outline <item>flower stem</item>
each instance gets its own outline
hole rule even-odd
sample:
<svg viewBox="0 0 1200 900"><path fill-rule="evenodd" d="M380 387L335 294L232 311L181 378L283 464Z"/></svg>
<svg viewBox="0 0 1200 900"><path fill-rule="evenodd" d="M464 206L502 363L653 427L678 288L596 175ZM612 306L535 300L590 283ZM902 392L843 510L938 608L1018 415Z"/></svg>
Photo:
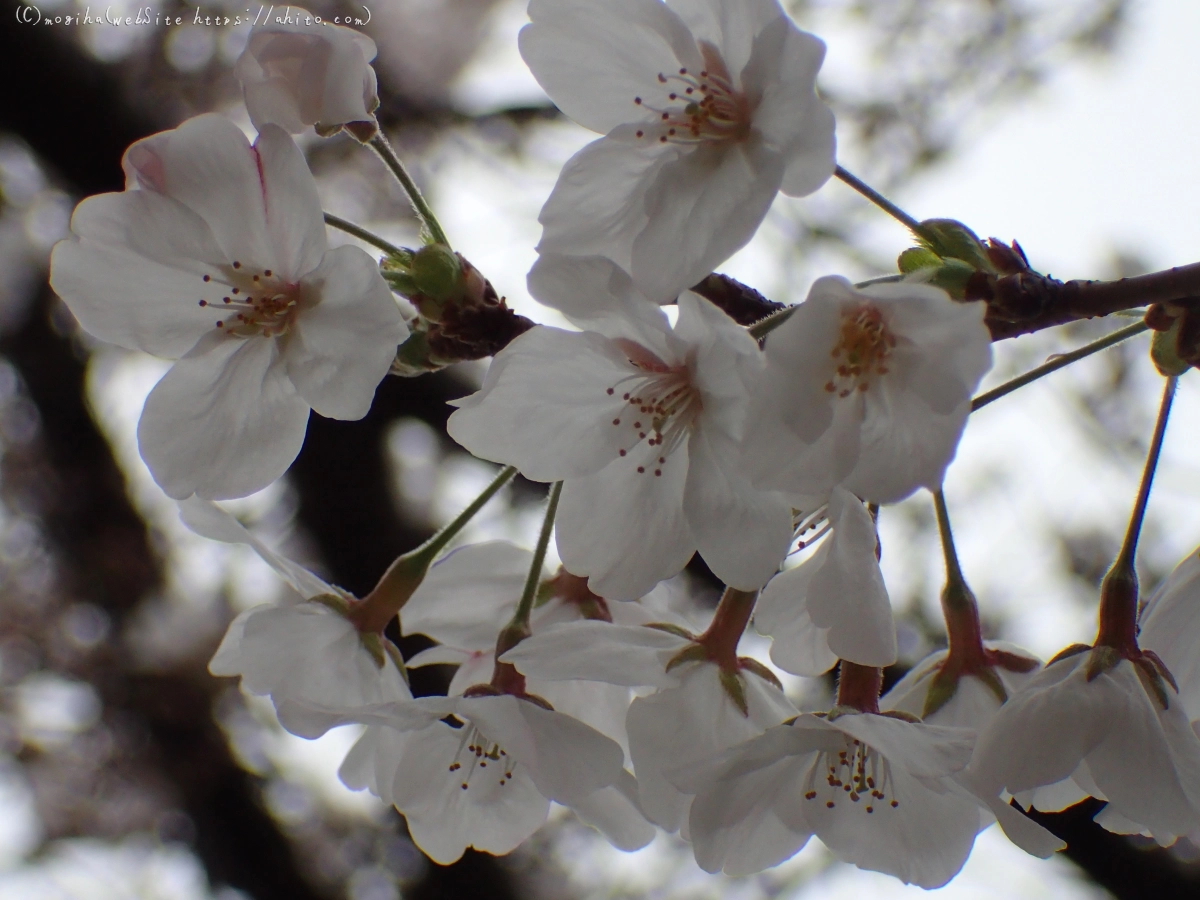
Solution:
<svg viewBox="0 0 1200 900"><path fill-rule="evenodd" d="M379 633L401 609L419 585L436 557L480 510L518 472L514 466L506 466L471 504L432 537L417 548L402 555L393 562L372 591L360 602L352 607L348 617L362 633Z"/></svg>
<svg viewBox="0 0 1200 900"><path fill-rule="evenodd" d="M836 177L903 224L914 233L918 231L920 223L881 194L838 164L834 173Z"/></svg>
<svg viewBox="0 0 1200 900"><path fill-rule="evenodd" d="M414 210L421 221L432 243L439 243L449 246L449 242L438 220L416 184L382 132L380 131L370 139L369 144L386 164L408 195Z"/></svg>
<svg viewBox="0 0 1200 900"><path fill-rule="evenodd" d="M697 641L707 649L710 656L723 671L736 672L738 668L737 648L755 607L758 591L745 591L727 587L722 596L709 627Z"/></svg>
<svg viewBox="0 0 1200 900"><path fill-rule="evenodd" d="M402 255L406 252L401 248L357 225L330 213L325 212L323 217L326 224L349 234L389 254Z"/></svg>
<svg viewBox="0 0 1200 900"><path fill-rule="evenodd" d="M978 605L962 573L956 552L947 508L943 492L939 489L933 493L940 536L944 554L947 579L941 598L948 638L947 664L960 671L974 671L985 664L986 657L983 645Z"/></svg>
<svg viewBox="0 0 1200 900"><path fill-rule="evenodd" d="M509 627L520 625L527 630L541 580L543 566L553 526L562 489L562 482L555 482L550 490L547 509L528 575L516 610Z"/></svg>
<svg viewBox="0 0 1200 900"><path fill-rule="evenodd" d="M978 396L972 401L971 410L973 412L1014 391L1042 377L1095 353L1115 345L1148 330L1149 326L1144 322L1139 322L1112 332L1104 337L1065 354L1057 355L1049 361L997 387Z"/></svg>
<svg viewBox="0 0 1200 900"><path fill-rule="evenodd" d="M1102 583L1099 616L1099 628L1095 644L1112 647L1123 653L1136 653L1138 586L1135 563L1137 546L1177 384L1177 377L1170 377L1165 380L1159 411L1137 497L1121 550Z"/></svg>
<svg viewBox="0 0 1200 900"><path fill-rule="evenodd" d="M836 706L849 707L864 713L879 713L878 700L882 685L882 669L878 667L865 666L842 659L840 663Z"/></svg>

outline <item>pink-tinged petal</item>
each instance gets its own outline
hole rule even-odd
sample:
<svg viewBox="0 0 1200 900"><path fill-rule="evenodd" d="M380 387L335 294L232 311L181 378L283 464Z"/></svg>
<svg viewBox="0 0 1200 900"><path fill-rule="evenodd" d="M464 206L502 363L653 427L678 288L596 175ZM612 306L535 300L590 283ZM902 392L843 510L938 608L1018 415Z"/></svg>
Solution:
<svg viewBox="0 0 1200 900"><path fill-rule="evenodd" d="M776 0L744 0L735 4L714 0L671 0L668 6L678 14L697 40L709 43L718 48L729 72L735 76L750 62L755 40L764 30L780 21L787 22L786 14Z"/></svg>
<svg viewBox="0 0 1200 900"><path fill-rule="evenodd" d="M511 778L501 786L498 775L488 770L476 770L464 777L470 763L462 749L463 731L437 721L424 729L408 734L392 732L388 739L395 744L386 768L392 774L382 795L405 815L412 840L434 861L445 866L457 860L468 847L499 855L511 852L545 822L550 802L539 792L529 776L528 768L517 761ZM461 768L452 773L448 768L461 758Z"/></svg>
<svg viewBox="0 0 1200 900"><path fill-rule="evenodd" d="M450 417L447 428L451 436L478 457L517 466L525 476L537 481L553 481L597 472L618 457L624 432L611 424L627 406L615 387L635 369L612 341L592 333L572 333L539 325L517 338L495 356L480 391L458 402L460 408Z"/></svg>
<svg viewBox="0 0 1200 900"><path fill-rule="evenodd" d="M588 256L596 255L610 258L626 270L631 269L633 245L648 221L645 203L646 194L664 166L679 156L679 150L612 138L602 138L587 145L567 161L538 218L544 229L538 252ZM672 302L675 296L654 299L661 303Z"/></svg>
<svg viewBox="0 0 1200 900"><path fill-rule="evenodd" d="M555 527L558 550L565 566L573 573L589 576L589 588L598 595L615 600L634 600L644 595L660 581L680 572L697 547L682 506L688 466L687 448L681 445L668 457L657 457L658 447L649 447L645 441L595 474L565 482Z"/></svg>
<svg viewBox="0 0 1200 900"><path fill-rule="evenodd" d="M123 160L128 187L136 186L169 196L196 212L205 220L228 259L256 268L283 269L274 256L268 235L265 204L265 190L260 158L240 129L230 121L216 114L205 114L186 121L175 130L159 133L133 144L127 151Z"/></svg>
<svg viewBox="0 0 1200 900"><path fill-rule="evenodd" d="M738 446L722 434L696 429L688 442L689 465L683 500L688 525L702 556L717 577L730 586L743 590L754 590L764 585L778 569L785 556L792 537L792 511L780 494L755 490L738 467Z"/></svg>
<svg viewBox="0 0 1200 900"><path fill-rule="evenodd" d="M818 565L808 588L808 611L816 627L828 629L829 649L841 658L866 666L887 666L895 662L897 651L895 629L890 602L876 556L877 537L874 522L862 503L848 491L838 488L832 493L829 505L829 517L834 529L826 540L831 548ZM814 565L815 558L804 565Z"/></svg>
<svg viewBox="0 0 1200 900"><path fill-rule="evenodd" d="M678 681L677 676L666 673L666 663L688 644L686 640L674 634L642 626L622 626L596 620L581 620L555 626L525 639L502 656L502 661L511 663L525 676L545 680L564 680L573 679L604 682L632 687L675 685Z"/></svg>
<svg viewBox="0 0 1200 900"><path fill-rule="evenodd" d="M205 338L168 372L148 396L138 427L139 450L159 485L169 495L180 500L194 493L211 500L245 496L270 484L287 470L303 444L310 407L297 394L278 355L275 341L261 338L241 339L217 335L211 340Z"/></svg>
<svg viewBox="0 0 1200 900"><path fill-rule="evenodd" d="M681 67L701 67L702 62L694 39L675 12L657 0L611 0L602 4L585 0L533 0L528 7L531 23L519 33L520 52L536 78L559 108L582 126L606 134L616 126L645 117L644 109L634 102L639 95L649 104L665 93L658 79L660 73L671 75Z"/></svg>
<svg viewBox="0 0 1200 900"><path fill-rule="evenodd" d="M496 635L515 609L532 561L532 553L503 541L492 541L458 548L435 564L405 605L401 615L401 627L404 634L425 634L443 644L467 650L491 650L495 648Z"/></svg>
<svg viewBox="0 0 1200 900"><path fill-rule="evenodd" d="M767 213L781 183L783 171L782 156L752 139L727 146L698 146L662 167L646 195L645 208L649 219L633 246L631 271L636 285L654 302L666 302L698 282L749 241Z"/></svg>
<svg viewBox="0 0 1200 900"><path fill-rule="evenodd" d="M488 738L507 750L515 760L524 765L541 793L552 800L570 805L617 781L622 770L623 752L617 744L594 729L566 715L511 696L465 698L457 705L461 715L468 717Z"/></svg>
<svg viewBox="0 0 1200 900"><path fill-rule="evenodd" d="M559 310L581 328L611 338L632 340L665 360L670 358L673 345L670 326L664 313L645 299L635 288L628 273L610 259L602 256L566 256L556 253L542 253L526 278L530 292L539 302Z"/></svg>
<svg viewBox="0 0 1200 900"><path fill-rule="evenodd" d="M243 544L251 547L287 582L306 599L329 594L338 594L337 590L302 566L274 551L251 533L229 513L210 501L193 496L178 502L181 520L194 532L210 539L226 543Z"/></svg>
<svg viewBox="0 0 1200 900"><path fill-rule="evenodd" d="M644 818L637 805L637 785L632 775L623 770L618 782L574 803L572 808L582 821L601 832L610 843L618 849L628 852L640 849L650 843L654 838L657 829Z"/></svg>
<svg viewBox="0 0 1200 900"><path fill-rule="evenodd" d="M300 309L293 327L281 341L288 374L300 395L316 412L331 418L350 420L362 418L369 411L377 387L387 374L398 346L407 332L402 316L374 261L358 247L344 246L327 252L318 268L301 281Z"/></svg>
<svg viewBox="0 0 1200 900"><path fill-rule="evenodd" d="M327 246L327 240L322 208L315 182L302 151L284 130L275 125L264 125L254 147L259 157L268 233L278 270L291 278L303 277L321 265Z"/></svg>
<svg viewBox="0 0 1200 900"><path fill-rule="evenodd" d="M745 426L746 407L765 366L765 358L754 339L725 313L709 301L687 290L678 299L679 316L673 333L688 349L689 373L694 386L701 396L702 412L697 426L707 431L716 430L735 440L741 440Z"/></svg>
<svg viewBox="0 0 1200 900"><path fill-rule="evenodd" d="M769 582L762 592L755 610L755 627L763 634L773 638L770 654L772 661L781 668L794 674L813 677L824 674L837 664L838 658L828 647L828 629L820 628L813 623L808 610L808 597L812 578L818 568L807 564L779 573ZM823 546L814 557L827 555L828 550Z"/></svg>

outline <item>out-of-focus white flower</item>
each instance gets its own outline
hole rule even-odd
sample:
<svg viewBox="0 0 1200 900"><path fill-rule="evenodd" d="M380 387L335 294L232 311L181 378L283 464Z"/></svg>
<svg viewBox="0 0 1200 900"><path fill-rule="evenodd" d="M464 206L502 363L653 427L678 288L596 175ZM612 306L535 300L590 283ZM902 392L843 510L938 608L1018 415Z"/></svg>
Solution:
<svg viewBox="0 0 1200 900"><path fill-rule="evenodd" d="M760 632L773 637L770 659L784 670L801 675L817 676L831 669L839 658L869 666L886 666L895 662L897 649L892 611L876 553L878 544L875 525L862 503L847 490L835 487L828 504L827 521L831 532L813 556L800 565L776 575L763 591L755 612L755 626Z"/></svg>
<svg viewBox="0 0 1200 900"><path fill-rule="evenodd" d="M807 714L736 747L724 756L721 765L698 782L690 817L691 835L698 864L707 871L743 875L773 866L795 854L814 833L840 859L866 869L884 872L929 889L946 884L964 865L980 826L978 805L956 787L953 778L970 760L974 736L969 730L926 725L877 714L843 713L835 718Z"/></svg>
<svg viewBox="0 0 1200 900"><path fill-rule="evenodd" d="M1200 827L1200 744L1187 719L1177 693L1159 673L1150 673L1151 659L1118 658L1110 647L1083 650L1051 662L1003 705L981 731L970 769L977 784L991 792L1006 790L1024 802L1049 806L1040 796L1025 793L1044 786L1054 786L1042 796L1066 806L1087 794L1109 802L1096 820L1110 830L1148 833L1164 846Z"/></svg>
<svg viewBox="0 0 1200 900"><path fill-rule="evenodd" d="M747 427L746 463L754 483L800 496L821 495L838 483L865 500L880 503L899 501L921 486L936 490L956 449L969 412L971 395L992 363L990 335L983 322L984 304L955 302L941 289L921 284L876 284L858 290L842 277L824 277L814 283L806 301L766 339L767 368L756 389Z"/></svg>
<svg viewBox="0 0 1200 900"><path fill-rule="evenodd" d="M348 599L345 593L268 548L225 511L210 502L194 497L179 503L182 519L194 532L214 540L250 546L307 601L281 606L256 606L235 617L208 668L216 676L241 676L244 689L254 694L270 696L283 727L301 737L314 738L343 721L346 711L365 705L412 699L407 684L388 643L374 635L361 635L343 613Z"/></svg>
<svg viewBox="0 0 1200 900"><path fill-rule="evenodd" d="M234 69L243 85L245 103L254 127L260 131L270 123L296 135L313 124L321 131L335 130L346 123L371 122L378 103L376 74L370 65L377 53L374 40L352 29L316 21L304 10L290 6L285 23L274 19L253 28L245 48Z"/></svg>
<svg viewBox="0 0 1200 900"><path fill-rule="evenodd" d="M540 252L609 256L626 268L651 300L665 304L700 280L751 238L779 190L796 197L814 192L835 169L834 117L815 94L815 80L826 50L818 38L797 29L775 0L722 3L706 0L533 0L529 7L531 23L520 32L520 53L556 105L582 126L605 135L569 159L540 217L544 228Z"/></svg>
<svg viewBox="0 0 1200 900"><path fill-rule="evenodd" d="M1139 645L1156 653L1174 677L1188 718L1194 721L1200 719L1200 551L1194 551L1177 566L1148 601L1140 617Z"/></svg>
<svg viewBox="0 0 1200 900"><path fill-rule="evenodd" d="M691 795L679 787L680 778L712 761L720 752L797 714L778 686L763 677L766 670L749 660L737 659L738 671L724 671L715 661L680 656L699 645L681 633L642 626L622 626L592 620L559 625L525 640L501 657L529 677L546 680L579 679L636 687L656 687L656 693L633 700L625 722L643 811L654 822L673 832L685 824Z"/></svg>
<svg viewBox="0 0 1200 900"><path fill-rule="evenodd" d="M710 302L688 291L679 298L679 319L672 330L664 313L636 292L628 275L608 259L543 256L529 276L536 297L552 297L586 332L574 333L547 327L532 328L495 356L480 392L462 400L447 424L450 434L476 456L517 466L526 477L540 481L565 481L555 527L560 557L571 572L588 576L591 590L607 599L626 600L644 596L657 582L679 572L697 549L717 576L732 587L753 590L765 583L783 559L792 533L791 510L780 494L754 489L740 470L739 451L751 381L763 362L755 340Z"/></svg>
<svg viewBox="0 0 1200 900"><path fill-rule="evenodd" d="M148 396L138 428L139 448L156 481L172 497L200 496L218 499L248 495L283 475L302 445L310 409L332 418L357 419L365 415L406 331L400 312L371 257L354 246L329 250L316 185L299 148L278 127L266 126L253 147L230 121L210 113L133 144L124 156L127 190L87 198L71 218L74 237L58 243L51 257L51 283L86 330L105 341L178 360Z"/></svg>
<svg viewBox="0 0 1200 900"><path fill-rule="evenodd" d="M339 775L351 789L368 788L405 815L413 841L437 863L448 864L457 860L468 847L496 854L507 854L545 822L551 800L589 812L602 814L596 795L612 785L624 785L621 747L589 726L531 700L509 695L430 697L356 712L356 719L370 724L344 762Z"/></svg>

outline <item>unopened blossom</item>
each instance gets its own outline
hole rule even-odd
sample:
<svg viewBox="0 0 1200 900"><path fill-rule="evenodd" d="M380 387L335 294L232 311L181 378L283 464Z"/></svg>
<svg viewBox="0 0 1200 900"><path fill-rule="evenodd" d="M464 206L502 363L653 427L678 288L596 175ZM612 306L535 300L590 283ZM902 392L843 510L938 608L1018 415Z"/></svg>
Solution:
<svg viewBox="0 0 1200 900"><path fill-rule="evenodd" d="M847 490L837 487L830 496L824 520L830 532L816 552L802 564L777 575L765 586L755 611L755 627L762 633L772 637L771 660L782 669L796 674L814 676L830 670L840 657L865 666L887 666L896 661L895 623L877 556L878 541L874 521L862 503Z"/></svg>
<svg viewBox="0 0 1200 900"><path fill-rule="evenodd" d="M1111 648L1100 646L1055 659L1006 702L981 731L970 769L978 784L995 792L1002 789L1027 801L1034 788L1053 787L1041 795L1059 803L1044 803L1034 794L1031 801L1038 806L1068 805L1087 794L1109 802L1096 821L1114 830L1148 833L1165 846L1200 827L1200 742L1190 725L1177 692L1164 677L1152 677L1141 663L1117 657Z"/></svg>
<svg viewBox="0 0 1200 900"><path fill-rule="evenodd" d="M178 361L149 394L138 427L139 448L156 481L172 497L200 496L218 499L248 495L283 475L302 445L310 409L331 418L356 419L365 415L407 329L373 259L356 246L329 250L316 185L300 150L282 129L266 125L253 147L230 121L209 113L133 144L125 154L126 191L89 197L78 206L72 219L72 237L57 244L51 257L51 283L86 330L102 340Z"/></svg>
<svg viewBox="0 0 1200 900"><path fill-rule="evenodd" d="M672 302L680 290L698 282L751 238L779 190L794 197L813 193L835 169L834 117L816 95L815 80L826 50L821 40L796 28L776 0L716 4L702 0L620 0L533 0L528 8L531 22L520 34L520 51L536 78L558 107L582 126L604 135L568 160L540 217L544 229L540 252L609 256L628 270L653 301Z"/></svg>
<svg viewBox="0 0 1200 900"><path fill-rule="evenodd" d="M276 21L277 15L252 29L245 48L235 65L235 72L243 85L244 99L251 121L259 131L272 123L295 135L306 130L307 125L326 133L348 123L373 122L378 101L376 76L370 64L378 52L372 38L347 27L313 21L313 17L303 9L289 6L286 21Z"/></svg>
<svg viewBox="0 0 1200 900"><path fill-rule="evenodd" d="M1200 551L1193 551L1172 572L1149 599L1140 617L1139 644L1157 654L1174 677L1188 718L1194 721L1200 719L1200 596Z"/></svg>
<svg viewBox="0 0 1200 900"><path fill-rule="evenodd" d="M763 362L755 340L710 302L688 291L679 298L679 318L673 329L661 309L646 302L624 272L607 259L543 256L530 274L530 287L539 300L553 294L584 333L537 326L516 339L494 358L481 390L462 401L448 423L449 434L478 457L514 465L530 480L565 482L555 525L559 553L568 571L589 577L590 590L608 599L629 600L647 594L656 583L679 572L697 549L717 576L734 588L757 589L776 571L792 536L791 510L780 494L753 488L741 470L739 451L750 387Z"/></svg>
<svg viewBox="0 0 1200 900"><path fill-rule="evenodd" d="M957 789L952 777L969 763L974 736L969 730L928 725L882 715L852 712L835 716L802 715L736 747L723 757L721 765L699 782L690 815L691 836L697 861L705 870L743 876L777 864L797 853L814 833L841 860L931 889L945 884L959 871L969 856L979 825L978 805Z"/></svg>
<svg viewBox="0 0 1200 900"><path fill-rule="evenodd" d="M642 810L652 821L672 832L685 825L692 792L680 788L681 779L712 762L722 751L796 715L796 710L762 667L738 659L739 671L725 671L710 660L681 661L680 654L697 645L677 629L667 630L643 626L621 626L594 620L561 624L525 640L501 657L527 676L543 680L578 679L657 689L654 693L634 699L625 721Z"/></svg>
<svg viewBox="0 0 1200 900"><path fill-rule="evenodd" d="M936 490L955 452L969 412L971 396L991 363L990 334L983 322L984 304L955 302L941 288L911 283L875 284L858 290L842 277L823 277L814 283L806 301L766 339L766 370L757 387L747 429L746 465L755 484L801 495L819 495L838 483L864 500L879 503L897 502L923 486Z"/></svg>
<svg viewBox="0 0 1200 900"><path fill-rule="evenodd" d="M388 653L388 645L375 636L362 636L344 614L348 595L263 544L224 510L212 503L193 497L179 504L183 521L196 533L217 541L250 546L303 597L305 602L274 606L260 604L235 617L208 668L216 676L241 676L243 688L253 694L269 696L285 729L302 737L315 738L342 721L347 711L364 705L411 699L405 678L397 664L398 654Z"/></svg>
<svg viewBox="0 0 1200 900"><path fill-rule="evenodd" d="M597 813L595 796L605 788L624 783L621 747L595 730L565 714L548 709L537 699L504 694L426 698L359 711L355 716L370 725L341 766L340 777L352 789L368 788L405 815L412 840L438 864L452 864L469 847L499 855L513 850L545 822L551 801Z"/></svg>

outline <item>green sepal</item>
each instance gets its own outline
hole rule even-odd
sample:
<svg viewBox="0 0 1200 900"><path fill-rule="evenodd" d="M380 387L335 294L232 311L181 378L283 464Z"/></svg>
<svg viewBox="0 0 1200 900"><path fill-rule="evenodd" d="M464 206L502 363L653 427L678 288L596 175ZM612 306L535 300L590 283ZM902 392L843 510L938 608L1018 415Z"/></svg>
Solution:
<svg viewBox="0 0 1200 900"><path fill-rule="evenodd" d="M992 667L986 666L977 672L971 673L986 685L996 697L1000 704L1006 703L1008 698L1007 692L999 678Z"/></svg>
<svg viewBox="0 0 1200 900"><path fill-rule="evenodd" d="M952 673L943 667L931 678L922 711L922 718L926 718L935 713L953 698L958 689L959 673Z"/></svg>
<svg viewBox="0 0 1200 900"><path fill-rule="evenodd" d="M690 662L704 661L708 659L708 650L703 645L697 644L689 644L669 660L665 667L665 671L669 672L680 665Z"/></svg>
<svg viewBox="0 0 1200 900"><path fill-rule="evenodd" d="M445 365L433 359L425 331L414 329L398 348L389 373L402 377L414 377L443 369Z"/></svg>
<svg viewBox="0 0 1200 900"><path fill-rule="evenodd" d="M1079 643L1074 643L1060 651L1046 663L1046 668L1059 661L1076 655L1080 653L1086 652L1092 649L1091 645Z"/></svg>
<svg viewBox="0 0 1200 900"><path fill-rule="evenodd" d="M783 691L783 686L776 675L767 667L759 661L749 657L739 657L738 662L739 668L752 673L771 684Z"/></svg>
<svg viewBox="0 0 1200 900"><path fill-rule="evenodd" d="M914 231L921 245L944 260L960 260L967 263L977 270L993 273L994 268L988 256L986 247L972 230L961 222L950 219L928 219L921 222Z"/></svg>
<svg viewBox="0 0 1200 900"><path fill-rule="evenodd" d="M966 295L968 282L978 271L969 263L956 259L948 258L938 267L931 271L926 283L942 288L952 297L956 299L963 299Z"/></svg>
<svg viewBox="0 0 1200 900"><path fill-rule="evenodd" d="M384 639L381 635L374 633L369 633L359 632L359 638L360 642L364 648L368 651L374 660L378 668L382 669L386 663L386 652L383 645Z"/></svg>
<svg viewBox="0 0 1200 900"><path fill-rule="evenodd" d="M1150 354L1152 361L1160 374L1166 377L1178 376L1183 374L1192 366L1178 354L1179 335L1183 324L1183 317L1176 317L1168 331L1155 331L1152 338Z"/></svg>
<svg viewBox="0 0 1200 900"><path fill-rule="evenodd" d="M943 259L926 247L913 247L907 249L900 254L897 261L898 268L901 273L908 274L921 269L938 267L943 264Z"/></svg>
<svg viewBox="0 0 1200 900"><path fill-rule="evenodd" d="M424 246L413 254L410 271L418 292L438 309L461 298L464 292L465 277L461 258L448 245L433 243ZM422 303L422 313L432 318L438 318L425 308L430 303Z"/></svg>
<svg viewBox="0 0 1200 900"><path fill-rule="evenodd" d="M1147 693L1153 695L1165 712L1169 707L1169 695L1163 678L1151 660L1143 657L1133 660L1135 669Z"/></svg>
<svg viewBox="0 0 1200 900"><path fill-rule="evenodd" d="M725 692L745 717L749 716L748 704L746 698L744 685L738 672L733 672L721 670L719 674L720 683Z"/></svg>
<svg viewBox="0 0 1200 900"><path fill-rule="evenodd" d="M1093 647L1086 663L1086 680L1090 682L1100 675L1114 668L1124 659L1117 650L1106 645Z"/></svg>
<svg viewBox="0 0 1200 900"><path fill-rule="evenodd" d="M348 616L350 609L350 605L347 599L339 594L329 593L313 596L310 601L322 604L335 612L343 616Z"/></svg>
<svg viewBox="0 0 1200 900"><path fill-rule="evenodd" d="M399 671L406 685L411 688L411 685L407 668L399 649L391 640L385 638L382 642L385 651Z"/></svg>
<svg viewBox="0 0 1200 900"><path fill-rule="evenodd" d="M697 636L682 627L669 623L649 623L642 626L657 630L683 638L689 641L695 641Z"/></svg>
<svg viewBox="0 0 1200 900"><path fill-rule="evenodd" d="M879 715L915 724L922 722L920 718L908 712L901 710L884 710L879 713Z"/></svg>

